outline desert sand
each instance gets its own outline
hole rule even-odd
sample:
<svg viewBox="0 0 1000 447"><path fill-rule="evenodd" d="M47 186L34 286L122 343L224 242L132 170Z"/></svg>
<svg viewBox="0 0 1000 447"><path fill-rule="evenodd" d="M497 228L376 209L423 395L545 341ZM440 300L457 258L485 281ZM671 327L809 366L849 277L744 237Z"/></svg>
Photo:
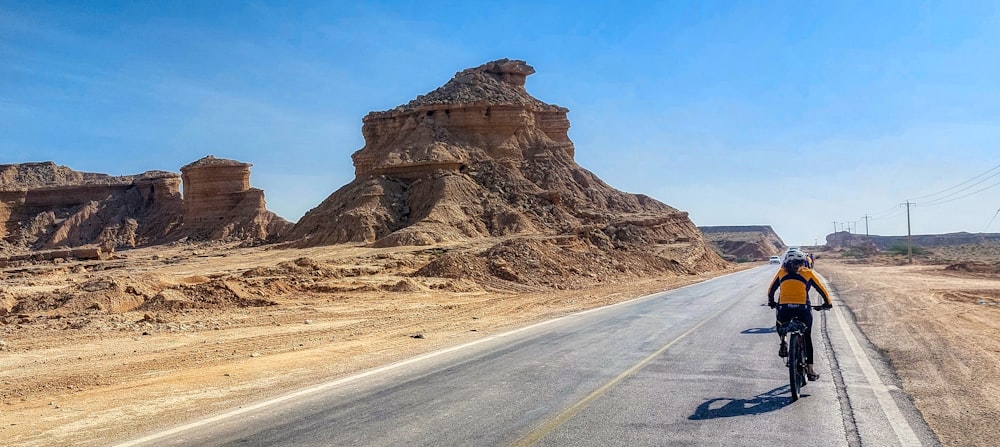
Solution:
<svg viewBox="0 0 1000 447"><path fill-rule="evenodd" d="M929 256L918 257L912 265L905 262L905 256L876 256L866 259L820 260L816 266L834 285L839 295L852 311L860 328L875 346L886 355L904 387L944 446L992 446L1000 436L1000 347L1000 266L997 245L935 248Z"/></svg>
<svg viewBox="0 0 1000 447"><path fill-rule="evenodd" d="M0 316L0 372L3 421L0 432L6 446L102 445L195 418L444 347L455 345L546 319L700 281L750 264L702 275L674 275L641 279L617 270L584 275L569 275L563 284L530 286L501 280L486 286L470 280L412 275L434 257L486 249L499 241L484 240L466 245L377 249L348 245L302 249L263 247L242 248L233 244L180 244L119 252L116 260L47 262L3 269L6 300L18 294L23 312ZM134 306L137 295L148 289L189 290L196 300L180 294L160 293L135 310L117 311ZM509 266L511 275L525 275L513 261Z"/></svg>
<svg viewBox="0 0 1000 447"><path fill-rule="evenodd" d="M302 249L204 244L182 244L123 252L115 260L47 262L3 269L6 292L37 297L37 311L3 316L0 328L0 372L3 422L0 432L7 446L102 445L349 374L579 310L596 307L695 282L723 273L638 279L606 272L584 281L575 275L558 289L498 283L492 288L467 280L412 275L433 256L486 248L496 240L473 244L435 247L371 248L347 245ZM998 435L1000 350L1000 277L987 263L955 265L944 259L920 259L918 265L905 265L903 258L886 256L857 260L824 253L817 265L855 315L860 327L889 360L922 413L945 445L977 445ZM194 303L182 296L164 296L140 309L117 313L114 307L142 287L195 287L205 298ZM760 265L747 262L729 270Z"/></svg>

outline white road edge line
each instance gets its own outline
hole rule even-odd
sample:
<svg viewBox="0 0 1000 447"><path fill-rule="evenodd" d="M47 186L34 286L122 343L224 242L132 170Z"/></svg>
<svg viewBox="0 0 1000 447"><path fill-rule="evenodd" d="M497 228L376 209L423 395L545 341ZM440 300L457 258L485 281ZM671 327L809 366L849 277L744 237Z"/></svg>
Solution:
<svg viewBox="0 0 1000 447"><path fill-rule="evenodd" d="M846 338L849 346L880 406L901 445L906 446L917 446L922 445L917 436L890 394L889 389L881 379L848 324L846 319L837 307L833 307L832 311L839 326ZM838 302L843 306L843 301L831 292L832 296L836 297Z"/></svg>
<svg viewBox="0 0 1000 447"><path fill-rule="evenodd" d="M431 352L394 363L300 390L271 399L197 421L116 445L113 447L131 447L224 420L250 412L331 388L363 378L442 355L539 327L557 322L564 319L650 298L655 295L672 292L726 277L749 270L747 269L723 275L676 288L663 291L605 306L581 311L541 322L507 332L490 336L460 345Z"/></svg>

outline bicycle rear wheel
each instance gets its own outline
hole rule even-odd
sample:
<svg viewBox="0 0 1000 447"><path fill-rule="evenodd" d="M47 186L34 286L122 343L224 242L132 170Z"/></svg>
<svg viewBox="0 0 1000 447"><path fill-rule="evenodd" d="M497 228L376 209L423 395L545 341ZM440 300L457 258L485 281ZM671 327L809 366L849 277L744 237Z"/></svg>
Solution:
<svg viewBox="0 0 1000 447"><path fill-rule="evenodd" d="M789 338L788 362L790 390L792 401L797 401L800 395L801 386L803 377L800 364L801 352L802 348L800 334L792 333Z"/></svg>

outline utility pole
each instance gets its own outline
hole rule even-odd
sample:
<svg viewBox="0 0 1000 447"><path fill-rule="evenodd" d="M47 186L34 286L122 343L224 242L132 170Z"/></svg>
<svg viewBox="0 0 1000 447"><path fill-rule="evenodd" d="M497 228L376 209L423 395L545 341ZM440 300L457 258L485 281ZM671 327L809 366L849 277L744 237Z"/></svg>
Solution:
<svg viewBox="0 0 1000 447"><path fill-rule="evenodd" d="M838 232L838 228L837 226L838 222L834 221L833 220L834 229L834 233L836 233Z"/></svg>
<svg viewBox="0 0 1000 447"><path fill-rule="evenodd" d="M865 220L866 233L866 237L870 236L869 235L869 229L868 222L871 217L872 216L867 215L861 217Z"/></svg>
<svg viewBox="0 0 1000 447"><path fill-rule="evenodd" d="M908 259L908 263L912 264L912 253L911 230L910 207L916 205L916 203L912 203L907 200L904 204L900 204L906 206L907 212L907 237Z"/></svg>

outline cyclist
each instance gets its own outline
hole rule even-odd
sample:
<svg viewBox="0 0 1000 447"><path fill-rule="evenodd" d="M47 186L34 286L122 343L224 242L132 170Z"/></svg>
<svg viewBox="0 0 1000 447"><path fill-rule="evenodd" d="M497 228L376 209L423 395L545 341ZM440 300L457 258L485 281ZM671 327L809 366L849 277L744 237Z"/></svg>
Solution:
<svg viewBox="0 0 1000 447"><path fill-rule="evenodd" d="M777 308L776 317L778 329L784 323L790 322L794 316L807 325L807 329L803 337L807 361L807 378L811 381L817 380L820 376L813 370L813 347L811 336L812 317L808 294L810 289L815 287L824 300L823 309L833 308L826 287L821 283L812 270L805 266L808 260L804 253L797 251L788 252L784 262L775 275L768 290L768 303L771 308ZM787 344L784 337L779 331L780 341L779 356L787 357ZM779 299L775 301L775 292L780 290Z"/></svg>

